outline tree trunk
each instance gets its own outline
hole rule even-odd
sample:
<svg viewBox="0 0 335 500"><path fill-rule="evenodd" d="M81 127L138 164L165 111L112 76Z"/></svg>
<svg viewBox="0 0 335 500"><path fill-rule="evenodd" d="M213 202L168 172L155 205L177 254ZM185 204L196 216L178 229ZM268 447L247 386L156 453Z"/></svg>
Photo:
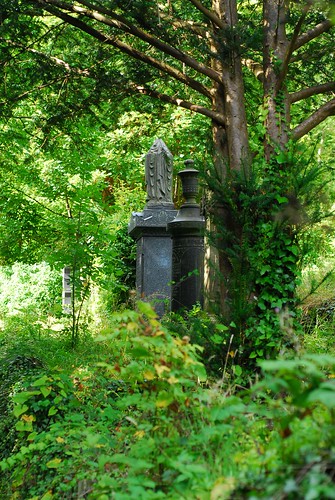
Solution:
<svg viewBox="0 0 335 500"><path fill-rule="evenodd" d="M213 124L214 153L216 168L220 168L223 180L229 171L239 171L243 168L249 168L250 157L245 106L245 101L241 57L236 49L239 45L238 35L235 29L238 21L237 14L237 0L213 0L213 10L218 18L222 20L223 28L214 28L214 37L212 41L212 49L215 55L212 61L212 67L222 74L222 83L216 83L212 95L213 109L223 115L225 120L225 127Z"/></svg>
<svg viewBox="0 0 335 500"><path fill-rule="evenodd" d="M263 4L264 30L263 59L264 81L264 106L268 112L265 125L267 132L264 145L265 158L268 162L274 153L285 150L288 140L289 108L289 102L286 88L284 84L285 70L284 66L289 44L288 43L285 31L286 8L284 0L265 0Z"/></svg>
<svg viewBox="0 0 335 500"><path fill-rule="evenodd" d="M239 46L234 27L238 24L236 0L213 0L212 7L215 14L223 23L223 27L214 26L214 36L212 40L211 47L213 54L212 67L222 75L222 83L215 83L212 93L213 109L225 118L225 126L213 122L214 172L215 179L213 185L217 182L222 184L231 182L235 173L243 171L247 176L250 168L250 157L245 104L241 57L234 48ZM224 240L220 238L213 241L207 253L208 264L205 290L212 304L220 304L220 312L229 318L229 295L232 267L226 251ZM232 231L240 232L238 227L234 228L229 208L225 204L219 184L217 184L217 189L213 197L215 220L210 222L210 234L215 235L220 234L215 228L218 223ZM232 40L230 44L221 45L224 39Z"/></svg>

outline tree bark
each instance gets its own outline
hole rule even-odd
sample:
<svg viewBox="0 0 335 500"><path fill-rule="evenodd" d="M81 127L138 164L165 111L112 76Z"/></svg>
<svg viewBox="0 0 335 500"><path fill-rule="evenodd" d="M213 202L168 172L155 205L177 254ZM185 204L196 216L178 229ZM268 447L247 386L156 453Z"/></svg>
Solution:
<svg viewBox="0 0 335 500"><path fill-rule="evenodd" d="M289 104L288 97L284 81L281 77L281 73L289 44L286 36L285 27L286 10L283 0L265 0L263 4L264 33L263 54L263 61L264 81L263 85L264 93L264 106L268 112L265 125L267 132L265 139L264 149L266 161L269 161L274 153L279 150L284 150L288 142ZM277 85L280 79L282 84Z"/></svg>
<svg viewBox="0 0 335 500"><path fill-rule="evenodd" d="M215 82L212 93L212 101L214 110L224 117L224 126L220 123L212 121L215 177L218 184L218 189L214 196L214 202L213 211L216 217L210 223L210 233L215 235L219 233L216 226L218 224L238 232L239 228L232 227L231 214L223 199L219 184L230 182L236 173L243 171L247 173L250 167L250 157L245 102L241 57L236 49L239 45L238 36L234 30L238 21L236 0L212 0L212 10L216 19L221 20L213 22L213 37L211 43L212 57L212 68L222 75L222 84ZM207 257L209 262L206 291L213 303L220 303L220 312L229 318L229 295L232 267L224 247L224 241L219 238L208 248ZM222 47L222 40L226 40L224 51Z"/></svg>
<svg viewBox="0 0 335 500"><path fill-rule="evenodd" d="M223 85L217 85L213 93L213 107L223 114L225 121L225 131L224 135L225 143L224 149L222 149L222 134L214 124L213 128L214 146L216 153L216 161L221 156L225 157L222 167L224 175L227 168L232 171L239 171L243 168L248 168L250 158L245 105L245 97L243 80L241 56L237 49L239 42L236 28L238 20L236 0L213 0L213 11L218 18L223 21L222 28L213 27L214 37L212 41L212 46L216 55L213 65L217 72L221 72Z"/></svg>

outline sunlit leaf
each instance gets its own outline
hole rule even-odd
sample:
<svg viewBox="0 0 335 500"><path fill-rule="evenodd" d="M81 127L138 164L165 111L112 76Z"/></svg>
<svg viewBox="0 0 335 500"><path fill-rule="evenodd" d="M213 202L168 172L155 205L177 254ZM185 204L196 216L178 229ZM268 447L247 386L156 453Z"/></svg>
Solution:
<svg viewBox="0 0 335 500"><path fill-rule="evenodd" d="M49 468L59 468L60 464L61 466L62 460L59 458L54 458L46 463L46 466Z"/></svg>
<svg viewBox="0 0 335 500"><path fill-rule="evenodd" d="M157 314L153 308L149 303L141 301L140 300L137 304L137 305L139 312L145 315L149 318L157 318Z"/></svg>
<svg viewBox="0 0 335 500"><path fill-rule="evenodd" d="M165 372L170 372L170 368L169 367L165 365L161 365L155 364L154 366L156 371L158 375L159 376L160 376Z"/></svg>

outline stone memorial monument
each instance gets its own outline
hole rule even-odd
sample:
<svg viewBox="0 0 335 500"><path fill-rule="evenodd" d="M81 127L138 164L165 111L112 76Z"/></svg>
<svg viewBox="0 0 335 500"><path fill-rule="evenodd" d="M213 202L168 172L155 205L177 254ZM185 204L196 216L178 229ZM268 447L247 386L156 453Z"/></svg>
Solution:
<svg viewBox="0 0 335 500"><path fill-rule="evenodd" d="M145 164L145 174L147 195L146 204L143 212L132 214L128 229L129 234L137 241L136 283L137 297L142 300L150 301L154 306L156 311L159 316L170 310L171 296L172 262L172 243L171 236L167 231L167 226L177 215L172 199L173 165L173 157L165 144L161 139L157 139L146 155Z"/></svg>
<svg viewBox="0 0 335 500"><path fill-rule="evenodd" d="M173 166L173 157L165 144L161 139L157 139L147 154L145 162L145 174L147 194L146 205L146 209L152 208L155 209L164 207L167 209L174 209L174 205L172 200Z"/></svg>

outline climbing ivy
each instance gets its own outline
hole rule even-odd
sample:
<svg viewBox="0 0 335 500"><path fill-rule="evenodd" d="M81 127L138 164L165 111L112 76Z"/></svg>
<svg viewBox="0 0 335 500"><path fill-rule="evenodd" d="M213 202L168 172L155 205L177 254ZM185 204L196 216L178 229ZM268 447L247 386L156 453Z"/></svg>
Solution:
<svg viewBox="0 0 335 500"><path fill-rule="evenodd" d="M300 157L302 152L291 147L287 153L279 152L266 166L261 168L255 163L251 173L232 173L222 185L211 177L208 181L213 193L212 203L219 209L212 210L214 224L218 229L217 233L208 237L225 254L230 266L226 277L220 276L229 291L226 300L225 314L222 319L222 323L230 326L228 334L233 337L229 345L230 356L234 357L234 364L245 367L246 372L255 368L255 361L272 357L288 347L297 347L299 332L299 323L297 317L298 298L295 292L300 280L302 264L308 255L313 249L306 244L306 239L301 243L301 235L323 217L329 207L330 201L325 198L320 203L320 194L328 182L322 169L311 162L306 166Z"/></svg>

